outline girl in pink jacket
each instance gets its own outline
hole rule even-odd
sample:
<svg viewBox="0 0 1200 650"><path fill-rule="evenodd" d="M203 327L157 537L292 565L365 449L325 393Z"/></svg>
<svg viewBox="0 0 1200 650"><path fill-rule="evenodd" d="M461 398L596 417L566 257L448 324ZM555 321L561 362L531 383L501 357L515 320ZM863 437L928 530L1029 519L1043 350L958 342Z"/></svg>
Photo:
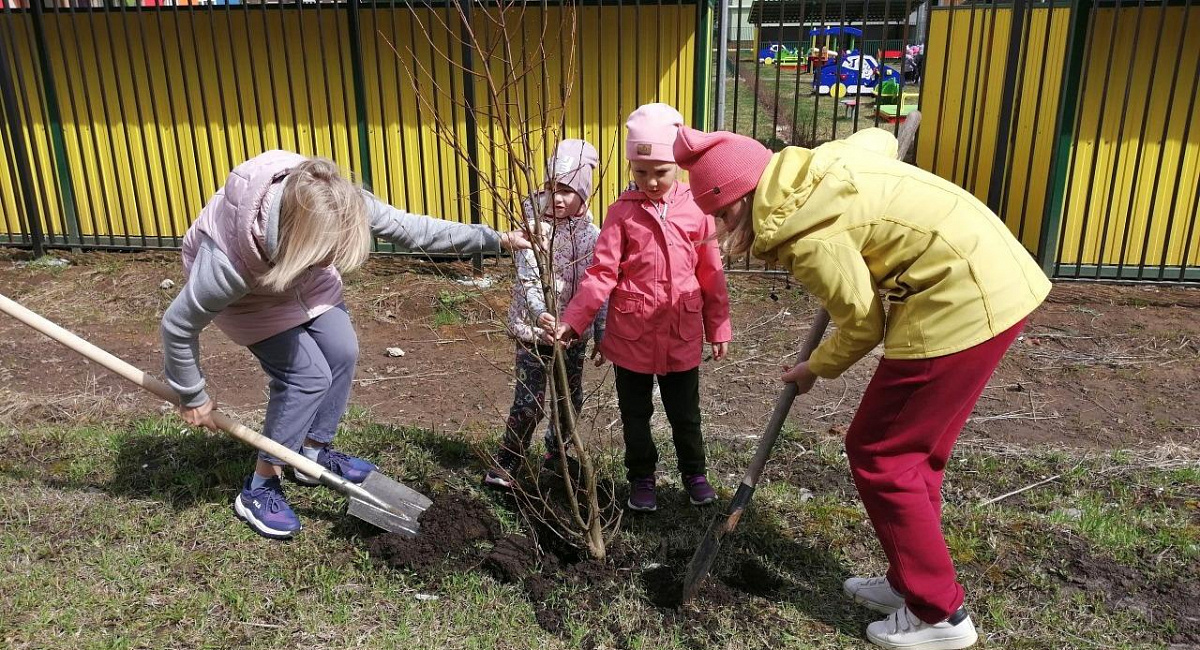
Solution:
<svg viewBox="0 0 1200 650"><path fill-rule="evenodd" d="M728 297L718 245L711 239L716 227L712 218L698 207L687 184L676 180L677 171L672 146L683 119L676 109L657 102L640 107L629 116L626 154L635 184L611 205L594 250L594 261L572 301L554 328L558 340L569 341L584 333L603 304L609 300L606 331L598 350L615 365L615 380L626 448L625 463L631 487L627 506L638 511L656 511L655 472L659 456L651 435L652 393L656 377L672 432L680 469L691 504L710 504L717 496L707 481L699 402L699 369L705 340L711 343L714 360L724 358L731 336Z"/></svg>

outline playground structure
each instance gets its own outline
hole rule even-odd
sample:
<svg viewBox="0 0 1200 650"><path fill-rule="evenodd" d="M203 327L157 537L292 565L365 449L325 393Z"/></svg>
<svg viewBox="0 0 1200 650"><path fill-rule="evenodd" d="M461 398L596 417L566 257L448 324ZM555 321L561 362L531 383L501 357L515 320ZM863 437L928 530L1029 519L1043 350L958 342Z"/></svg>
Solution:
<svg viewBox="0 0 1200 650"><path fill-rule="evenodd" d="M810 44L808 58L808 70L813 72L823 69L842 49L842 37L846 37L847 41L845 52L855 51L856 38L861 43L863 32L859 28L847 26L828 26L826 27L815 27L809 30ZM818 44L820 37L824 40Z"/></svg>
<svg viewBox="0 0 1200 650"><path fill-rule="evenodd" d="M902 78L900 72L889 66L882 65L872 56L853 51L848 54L834 56L813 73L812 87L816 93L840 98L847 95L875 94L876 90L880 83L889 80L895 80L898 84Z"/></svg>
<svg viewBox="0 0 1200 650"><path fill-rule="evenodd" d="M856 43L862 40L862 30L855 27L831 26L833 27L814 27L808 31L809 41L807 51L808 62L806 71L818 70L825 65L827 61L842 51L842 37L846 37L847 41L845 52L854 52ZM778 65L782 67L795 67L800 64L801 54L801 44L797 43L792 44L776 41L772 41L760 47L757 57L759 63L765 65Z"/></svg>
<svg viewBox="0 0 1200 650"><path fill-rule="evenodd" d="M758 63L769 66L778 64L781 67L795 67L799 65L799 60L800 56L798 48L790 47L786 44L776 42L772 42L761 48L758 54Z"/></svg>
<svg viewBox="0 0 1200 650"><path fill-rule="evenodd" d="M877 85L875 105L877 116L887 123L903 122L908 115L918 108L919 92L907 89L903 82L889 77Z"/></svg>
<svg viewBox="0 0 1200 650"><path fill-rule="evenodd" d="M810 28L807 34L809 38L805 71L814 73L812 84L814 92L839 98L848 95L874 94L877 86L885 80L901 80L901 72L881 63L877 57L862 52L857 48L862 42L863 32L860 28L848 26L823 26ZM770 66L777 65L782 68L798 68L801 64L800 45L773 41L767 43L760 48L756 57L759 64ZM886 51L879 54L886 59L888 55L901 56L901 52Z"/></svg>

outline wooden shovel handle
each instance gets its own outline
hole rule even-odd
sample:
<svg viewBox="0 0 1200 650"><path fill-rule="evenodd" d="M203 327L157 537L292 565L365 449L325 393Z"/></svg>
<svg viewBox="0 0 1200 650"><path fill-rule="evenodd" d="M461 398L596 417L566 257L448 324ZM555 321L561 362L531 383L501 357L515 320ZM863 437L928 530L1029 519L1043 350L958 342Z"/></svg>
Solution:
<svg viewBox="0 0 1200 650"><path fill-rule="evenodd" d="M41 316L0 293L0 310L103 367L175 405L179 405L179 395L165 383ZM222 430L251 446L276 457L293 467L313 477L320 477L327 472L321 465L247 427L218 411L214 410L212 416L214 423Z"/></svg>
<svg viewBox="0 0 1200 650"><path fill-rule="evenodd" d="M789 382L784 388L778 398L773 412L754 456L741 482L751 489L755 487L793 403L798 395L798 389L794 383ZM806 362L821 341L829 322L829 313L823 308L818 310L811 327L799 353L798 362Z"/></svg>

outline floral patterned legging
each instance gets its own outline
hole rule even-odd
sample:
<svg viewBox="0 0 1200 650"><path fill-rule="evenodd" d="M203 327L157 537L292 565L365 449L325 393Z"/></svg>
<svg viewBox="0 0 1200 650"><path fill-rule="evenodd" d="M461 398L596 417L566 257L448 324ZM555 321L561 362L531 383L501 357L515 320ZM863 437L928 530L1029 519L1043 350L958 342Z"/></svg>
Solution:
<svg viewBox="0 0 1200 650"><path fill-rule="evenodd" d="M553 347L518 343L516 350L514 401L507 420L503 444L504 449L523 456L531 441L532 435L538 424L546 416L545 401L547 373L553 371ZM566 349L566 367L572 400L577 414L581 408L583 401L582 382L583 366L586 344L577 343ZM545 437L547 451L556 452L557 447L555 423L551 422Z"/></svg>

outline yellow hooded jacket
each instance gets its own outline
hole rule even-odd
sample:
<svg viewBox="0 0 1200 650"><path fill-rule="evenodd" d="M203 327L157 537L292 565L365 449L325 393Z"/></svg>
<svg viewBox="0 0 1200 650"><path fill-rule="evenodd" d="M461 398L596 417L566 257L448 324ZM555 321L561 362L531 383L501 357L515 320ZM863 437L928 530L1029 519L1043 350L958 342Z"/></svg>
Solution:
<svg viewBox="0 0 1200 650"><path fill-rule="evenodd" d="M822 302L838 329L810 356L810 370L824 378L837 377L883 340L885 359L920 359L948 355L987 341L1020 321L1041 303L1052 286L1036 263L997 216L967 191L937 176L896 160L897 140L885 130L869 129L813 149L790 147L772 156L753 197L754 255L783 264Z"/></svg>

